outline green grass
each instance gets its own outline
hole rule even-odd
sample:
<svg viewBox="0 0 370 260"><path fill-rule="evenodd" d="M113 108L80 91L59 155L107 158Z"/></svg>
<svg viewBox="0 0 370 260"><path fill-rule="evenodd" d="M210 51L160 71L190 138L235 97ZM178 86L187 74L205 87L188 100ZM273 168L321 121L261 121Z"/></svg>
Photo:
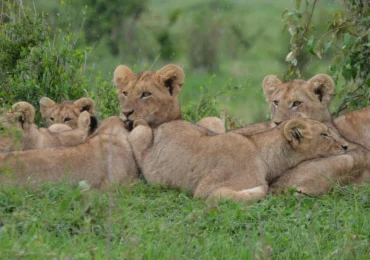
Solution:
<svg viewBox="0 0 370 260"><path fill-rule="evenodd" d="M370 184L358 190L351 187L337 188L325 196L317 198L298 197L290 195L269 197L264 201L250 205L228 202L214 204L203 200L194 200L183 192L137 182L133 186L118 188L112 193L101 193L95 190L85 191L77 185L48 185L36 190L13 187L0 187L0 259L34 259L57 258L87 259L91 258L140 259L265 259L270 257L274 259L370 259ZM249 123L265 119L268 112L261 88L262 77L271 74L282 74L286 66L284 59L288 50L282 30L281 14L285 8L293 9L296 2L290 0L272 1L260 0L242 1L233 1L237 7L223 17L224 21L232 21L242 24L246 35L253 34L263 27L261 35L248 52L240 53L233 59L220 57L220 71L215 75L193 70L187 63L184 52L170 62L181 64L186 70L186 80L180 98L183 105L199 101L201 87L210 86L216 93L229 84L243 86L243 88L223 96L218 102L218 110L226 108L237 118ZM87 61L109 79L117 64L124 63L133 68L136 72L151 68L157 69L167 63L159 59L154 65L154 60L140 60L129 62L121 57L113 57L107 53L106 46L103 41L94 46ZM145 15L140 26L150 32L167 17L167 13L175 8L192 9L203 1L197 0L184 1L150 0L150 10ZM174 36L179 36L177 43L182 44L188 37L186 30L181 37L181 31L187 29L189 20L185 17L179 20L173 29ZM328 61L312 61L308 70L310 75L326 72ZM335 8L335 1L320 1L320 11L324 13ZM37 0L36 7L54 9L59 3L43 0ZM159 55L154 45L152 56ZM148 41L150 46L151 40L148 32ZM228 40L222 39L224 45Z"/></svg>
<svg viewBox="0 0 370 260"><path fill-rule="evenodd" d="M194 200L185 193L139 182L131 186L118 188L112 193L101 193L95 190L85 191L76 185L47 185L35 191L26 189L8 187L0 189L0 259L38 259L53 258L64 259L68 257L75 259L104 258L109 256L114 259L253 259L253 257L279 259L369 259L370 249L370 185L358 189L347 187L343 189L337 188L329 194L319 198L299 197L288 195L274 197L270 196L264 201L250 205L228 201L216 204L202 200Z"/></svg>

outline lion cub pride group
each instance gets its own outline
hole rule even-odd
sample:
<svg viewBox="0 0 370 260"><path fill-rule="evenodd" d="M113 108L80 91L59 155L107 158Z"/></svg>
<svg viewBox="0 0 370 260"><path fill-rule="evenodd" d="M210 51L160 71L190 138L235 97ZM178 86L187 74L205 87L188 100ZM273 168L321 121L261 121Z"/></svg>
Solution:
<svg viewBox="0 0 370 260"><path fill-rule="evenodd" d="M168 65L157 71L148 71L138 74L133 73L127 66L119 65L114 72L114 82L120 102L120 115L103 120L98 127L94 114L94 103L89 97L57 104L44 96L40 101L40 112L48 128L39 128L34 124L35 110L28 102L18 102L1 114L0 153L0 181L1 185L16 184L36 186L43 182L86 181L93 187L103 189L112 183L124 183L137 178L140 172L149 183L158 183L189 190L193 196L211 199L231 199L235 201L254 201L264 198L268 191L276 193L296 185L297 191L305 194L318 195L326 192L336 183L344 184L351 183L361 184L370 181L369 164L370 134L369 130L370 114L367 108L349 113L331 121L328 106L334 90L334 83L329 76L320 74L307 81L297 80L284 83L274 76L267 76L263 82L263 91L270 106L272 120L241 128L225 133L223 122L215 117L203 118L196 125L182 120L180 105L178 99L185 77L183 70L175 65Z"/></svg>

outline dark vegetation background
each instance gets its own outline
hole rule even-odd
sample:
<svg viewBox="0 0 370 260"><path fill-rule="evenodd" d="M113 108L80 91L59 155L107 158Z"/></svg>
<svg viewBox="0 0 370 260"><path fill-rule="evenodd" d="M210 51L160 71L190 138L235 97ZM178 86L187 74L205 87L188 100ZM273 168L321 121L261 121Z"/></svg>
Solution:
<svg viewBox="0 0 370 260"><path fill-rule="evenodd" d="M333 109L346 108L350 102L353 108L366 105L369 86L369 13L367 1L337 1L333 0L311 1L282 0L278 1L256 0L246 1L212 0L203 1L133 0L126 1L84 0L79 1L39 0L30 1L12 0L3 0L1 4L0 59L0 103L4 106L23 99L37 106L39 98L45 95L58 101L86 96L92 97L97 103L101 118L116 114L118 108L114 89L111 82L112 73L117 65L122 63L127 65L137 72L153 68L157 69L168 63L175 63L184 67L186 74L185 86L180 96L186 119L195 120L205 115L216 115L231 118L238 124L260 121L268 118L268 112L260 86L265 75L274 74L286 80L298 77L306 79L318 73L329 73L338 81Z"/></svg>

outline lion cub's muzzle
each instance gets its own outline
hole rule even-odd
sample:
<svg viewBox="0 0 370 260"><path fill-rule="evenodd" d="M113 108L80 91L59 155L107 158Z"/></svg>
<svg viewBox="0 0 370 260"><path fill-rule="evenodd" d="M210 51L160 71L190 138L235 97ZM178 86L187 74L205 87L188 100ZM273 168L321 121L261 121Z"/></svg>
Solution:
<svg viewBox="0 0 370 260"><path fill-rule="evenodd" d="M121 120L124 122L125 126L126 129L130 131L132 131L134 127L134 121L129 118L129 116L133 114L134 112L134 110L129 110L131 111L121 111L120 116Z"/></svg>
<svg viewBox="0 0 370 260"><path fill-rule="evenodd" d="M337 145L337 152L336 152L332 154L345 154L348 150L349 146L348 143L344 142L341 142L341 143Z"/></svg>

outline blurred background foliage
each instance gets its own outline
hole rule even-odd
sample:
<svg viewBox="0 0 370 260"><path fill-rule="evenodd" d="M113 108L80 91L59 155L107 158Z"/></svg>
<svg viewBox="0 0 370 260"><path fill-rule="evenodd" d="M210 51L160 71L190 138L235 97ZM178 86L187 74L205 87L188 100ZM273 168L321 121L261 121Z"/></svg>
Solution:
<svg viewBox="0 0 370 260"><path fill-rule="evenodd" d="M333 108L359 107L367 104L369 88L369 20L368 1L350 0L323 0L319 1L281 0L277 1L265 0L236 1L226 0L195 0L181 1L159 0L83 0L79 1L65 0L3 0L1 4L0 59L0 102L5 106L20 100L26 100L37 106L38 100L45 95L57 100L74 99L84 95L95 99L101 119L119 112L112 81L112 73L118 64L126 64L136 72L152 68L157 69L168 63L177 63L185 69L186 81L180 97L186 118L193 121L205 115L232 116L245 124L268 119L268 107L265 103L261 89L261 82L266 75L273 74L285 79L300 77L306 79L318 73L329 73L338 81Z"/></svg>

